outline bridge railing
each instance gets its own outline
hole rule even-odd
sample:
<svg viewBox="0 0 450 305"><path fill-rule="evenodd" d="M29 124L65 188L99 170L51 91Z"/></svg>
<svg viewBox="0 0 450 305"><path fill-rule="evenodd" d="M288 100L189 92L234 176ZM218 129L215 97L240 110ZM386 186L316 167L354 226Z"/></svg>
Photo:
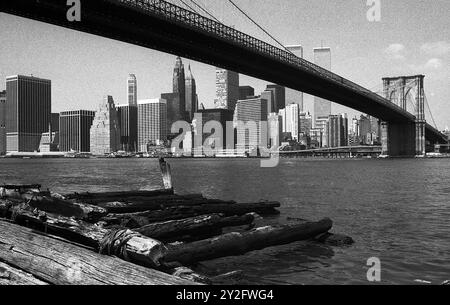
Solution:
<svg viewBox="0 0 450 305"><path fill-rule="evenodd" d="M403 111L401 107L392 103L388 100L374 92L367 89L336 74L304 59L300 58L289 52L276 47L263 41L218 22L168 2L161 0L108 0L111 2L120 3L127 6L143 10L153 15L175 22L215 35L220 38L260 53L261 54L302 69L321 76L333 81L341 86L344 86L355 91L360 94L367 96L393 108L398 108L398 110Z"/></svg>

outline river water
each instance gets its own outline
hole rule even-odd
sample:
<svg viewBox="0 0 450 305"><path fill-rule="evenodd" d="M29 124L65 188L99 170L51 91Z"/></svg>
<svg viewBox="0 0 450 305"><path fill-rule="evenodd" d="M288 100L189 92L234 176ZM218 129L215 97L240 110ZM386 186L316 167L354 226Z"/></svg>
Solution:
<svg viewBox="0 0 450 305"><path fill-rule="evenodd" d="M450 279L450 159L345 160L283 159L277 168L260 168L259 160L253 159L232 160L170 159L176 193L202 193L208 197L248 202L262 200L281 201L281 216L264 219L261 224L285 223L294 218L317 220L328 216L334 221L333 232L351 235L357 243L349 247L333 247L320 244L300 242L253 252L243 256L220 259L204 263L205 266L224 273L242 269L243 275L239 282L243 284L367 284L367 259L377 256L381 261L381 284L413 284L419 279L437 284ZM0 159L0 183L39 183L57 192L149 189L160 188L162 184L157 159Z"/></svg>

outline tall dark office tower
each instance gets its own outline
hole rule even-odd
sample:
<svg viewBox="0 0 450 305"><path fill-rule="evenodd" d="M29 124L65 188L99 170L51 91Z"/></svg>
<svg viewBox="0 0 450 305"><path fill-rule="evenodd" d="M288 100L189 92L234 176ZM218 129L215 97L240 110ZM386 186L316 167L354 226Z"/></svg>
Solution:
<svg viewBox="0 0 450 305"><path fill-rule="evenodd" d="M319 97L314 97L314 124L317 129L317 121L323 119L328 118L331 114L331 102ZM314 63L319 66L330 71L331 67L331 48L326 48L320 47L322 48L314 48Z"/></svg>
<svg viewBox="0 0 450 305"><path fill-rule="evenodd" d="M180 102L180 98L179 94L175 93L163 93L160 98L166 101L167 115L167 131L170 136L171 132L171 128L173 124L174 123L180 120L184 120L184 115L182 114L186 111L181 111L180 106L179 108Z"/></svg>
<svg viewBox="0 0 450 305"><path fill-rule="evenodd" d="M274 113L275 105L274 92L270 90L265 90L265 91L261 93L261 98L267 100L267 107L268 105L267 114ZM248 98L250 98L249 96Z"/></svg>
<svg viewBox="0 0 450 305"><path fill-rule="evenodd" d="M326 126L328 139L327 142L329 147L342 147L348 145L348 119L346 113L341 115L330 115Z"/></svg>
<svg viewBox="0 0 450 305"><path fill-rule="evenodd" d="M137 86L137 80L135 74L130 74L127 80L128 104L121 105L117 105L118 118L119 122L120 130L120 145L122 150L129 152L135 152L137 149L138 125L137 127L138 121Z"/></svg>
<svg viewBox="0 0 450 305"><path fill-rule="evenodd" d="M77 110L75 111L66 111L60 113L59 131L59 150L65 152L73 151L82 152L90 152L90 131L95 115L95 111L81 110Z"/></svg>
<svg viewBox="0 0 450 305"><path fill-rule="evenodd" d="M179 105L177 105L182 116L178 119L185 119L186 103L186 96L185 77L185 73L184 66L180 57L177 57L176 62L176 63L173 74L173 93L178 95L179 103Z"/></svg>
<svg viewBox="0 0 450 305"><path fill-rule="evenodd" d="M190 65L189 64L188 71L185 82L185 88L186 94L185 103L188 121L191 122L194 116L194 114L198 109L198 98L196 88L196 83L195 79L192 74Z"/></svg>
<svg viewBox="0 0 450 305"><path fill-rule="evenodd" d="M206 124L211 121L215 121L221 123L223 135L222 136L222 143L215 143L216 147L222 146L223 149L227 148L227 142L226 144L227 136L227 122L233 122L233 111L226 109L206 109L204 110L199 110L198 113L202 115L202 125L204 128ZM203 135L202 143L205 143L206 139L213 135L205 133Z"/></svg>
<svg viewBox="0 0 450 305"><path fill-rule="evenodd" d="M134 74L130 74L127 80L127 91L128 101L128 105L136 106L137 108L137 79L135 75Z"/></svg>
<svg viewBox="0 0 450 305"><path fill-rule="evenodd" d="M240 86L239 89L239 100L244 100L248 98L251 98L255 96L255 90L253 87L249 86Z"/></svg>
<svg viewBox="0 0 450 305"><path fill-rule="evenodd" d="M0 91L0 155L4 155L6 152L6 101L6 91Z"/></svg>
<svg viewBox="0 0 450 305"><path fill-rule="evenodd" d="M286 108L286 91L285 87L279 85L272 84L268 85L267 84L267 89L265 89L273 92L274 100L274 109L272 109L272 112L277 113L282 109Z"/></svg>
<svg viewBox="0 0 450 305"><path fill-rule="evenodd" d="M54 132L59 132L59 126L60 114L58 113L51 113L51 130Z"/></svg>
<svg viewBox="0 0 450 305"><path fill-rule="evenodd" d="M34 77L17 75L6 78L6 122L7 152L33 152L38 150L42 134L48 131L49 125L51 118L51 81Z"/></svg>

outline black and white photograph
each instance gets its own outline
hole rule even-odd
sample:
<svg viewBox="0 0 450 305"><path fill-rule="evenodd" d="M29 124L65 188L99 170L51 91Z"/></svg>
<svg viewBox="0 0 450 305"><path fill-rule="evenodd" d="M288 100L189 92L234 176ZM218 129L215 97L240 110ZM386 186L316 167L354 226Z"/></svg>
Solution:
<svg viewBox="0 0 450 305"><path fill-rule="evenodd" d="M181 304L271 304L284 298L281 288L294 291L306 286L450 286L450 0L0 0L0 286L147 286L147 293Z"/></svg>

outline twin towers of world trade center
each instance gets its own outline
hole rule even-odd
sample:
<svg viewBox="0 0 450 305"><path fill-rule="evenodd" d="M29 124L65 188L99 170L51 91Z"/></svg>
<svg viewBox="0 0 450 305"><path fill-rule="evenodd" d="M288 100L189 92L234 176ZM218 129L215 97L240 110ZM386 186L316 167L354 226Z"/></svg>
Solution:
<svg viewBox="0 0 450 305"><path fill-rule="evenodd" d="M321 121L329 118L331 114L331 102L322 98L318 97L314 97L314 123L316 127L320 128ZM319 66L330 71L331 67L331 49L328 47L321 47L319 48L314 48L314 63ZM304 112L304 94L295 90L286 88L286 105L296 103L294 104L299 104L300 112ZM303 47L300 45L291 45L284 47L298 57L303 58Z"/></svg>

